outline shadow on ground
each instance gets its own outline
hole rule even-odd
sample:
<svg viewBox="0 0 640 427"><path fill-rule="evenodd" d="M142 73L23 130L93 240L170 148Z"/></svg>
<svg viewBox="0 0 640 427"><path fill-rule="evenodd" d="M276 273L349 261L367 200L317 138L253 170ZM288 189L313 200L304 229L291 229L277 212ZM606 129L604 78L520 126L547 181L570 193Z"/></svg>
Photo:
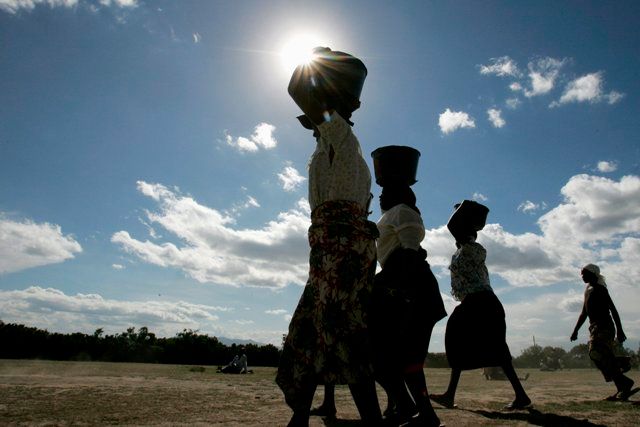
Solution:
<svg viewBox="0 0 640 427"><path fill-rule="evenodd" d="M322 417L325 426L330 427L353 427L357 426L360 427L363 425L360 420L342 420L337 418Z"/></svg>
<svg viewBox="0 0 640 427"><path fill-rule="evenodd" d="M544 413L532 408L530 408L525 411L519 412L505 412L481 410L465 410L468 412L476 414L480 416L494 420L524 421L532 425L554 427L606 427L605 425L593 423L585 419L577 419L572 417L550 413ZM342 420L338 418L332 418L322 417L325 427L349 427L362 426L361 420Z"/></svg>
<svg viewBox="0 0 640 427"><path fill-rule="evenodd" d="M524 421L530 424L539 426L586 427L607 427L605 425L592 423L585 419L580 420L569 416L559 415L551 413L544 413L532 408L528 408L525 412L503 412L480 410L470 410L468 411L494 420L503 420Z"/></svg>

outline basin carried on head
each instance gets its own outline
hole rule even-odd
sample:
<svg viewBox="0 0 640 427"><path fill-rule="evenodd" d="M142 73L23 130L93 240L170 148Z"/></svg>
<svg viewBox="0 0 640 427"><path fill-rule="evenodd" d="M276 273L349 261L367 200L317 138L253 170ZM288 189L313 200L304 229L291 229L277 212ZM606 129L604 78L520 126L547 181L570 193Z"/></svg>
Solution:
<svg viewBox="0 0 640 427"><path fill-rule="evenodd" d="M373 160L376 183L382 187L390 185L407 185L411 186L417 182L416 178L418 163L420 152L412 147L392 145L378 148L371 153Z"/></svg>
<svg viewBox="0 0 640 427"><path fill-rule="evenodd" d="M361 105L359 100L367 73L367 69L361 60L347 53L332 50L326 47L316 47L313 52L313 58L309 63L300 65L295 69L288 86L288 92L295 102L305 114L311 117L321 116L326 111L333 109L345 115L349 115Z"/></svg>
<svg viewBox="0 0 640 427"><path fill-rule="evenodd" d="M462 202L456 205L456 209L450 218L447 224L447 227L453 236L457 238L463 238L483 229L486 223L487 217L489 212L489 208L477 202L470 200L463 200Z"/></svg>

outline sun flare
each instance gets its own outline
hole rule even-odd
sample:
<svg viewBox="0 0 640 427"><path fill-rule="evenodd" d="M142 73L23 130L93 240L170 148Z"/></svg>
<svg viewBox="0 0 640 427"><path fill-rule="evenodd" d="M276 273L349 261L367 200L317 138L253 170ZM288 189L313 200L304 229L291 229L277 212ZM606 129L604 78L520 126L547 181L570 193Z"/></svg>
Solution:
<svg viewBox="0 0 640 427"><path fill-rule="evenodd" d="M280 52L280 55L283 66L287 72L292 72L298 65L307 63L313 59L312 49L318 46L324 46L321 38L312 34L297 34L289 39L283 46Z"/></svg>

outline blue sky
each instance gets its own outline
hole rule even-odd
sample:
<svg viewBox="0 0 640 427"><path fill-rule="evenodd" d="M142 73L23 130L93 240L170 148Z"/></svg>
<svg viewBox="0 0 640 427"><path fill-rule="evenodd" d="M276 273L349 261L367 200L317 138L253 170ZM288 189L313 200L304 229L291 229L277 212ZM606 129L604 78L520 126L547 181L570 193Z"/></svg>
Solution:
<svg viewBox="0 0 640 427"><path fill-rule="evenodd" d="M122 331L131 326L146 326L160 335L171 336L187 327L211 334L279 344L306 280L308 247L307 162L316 142L294 117L300 113L285 91L291 73L280 54L290 42L313 36L317 43L361 57L369 69L354 127L370 166L370 152L381 145L409 145L422 151L415 189L427 229L424 244L449 310L453 310L447 266L455 247L445 227L454 203L466 198L481 201L490 207L489 224L478 238L486 246L492 283L507 309L508 339L514 353L533 343L571 347L568 338L577 318L584 286L578 274L582 264L599 263L624 322L630 348L637 349L640 336L639 294L640 256L639 35L639 2L369 2L65 0L0 0L0 319L65 332ZM431 351L443 351L444 320L435 330ZM377 220L381 213L376 205L370 219Z"/></svg>

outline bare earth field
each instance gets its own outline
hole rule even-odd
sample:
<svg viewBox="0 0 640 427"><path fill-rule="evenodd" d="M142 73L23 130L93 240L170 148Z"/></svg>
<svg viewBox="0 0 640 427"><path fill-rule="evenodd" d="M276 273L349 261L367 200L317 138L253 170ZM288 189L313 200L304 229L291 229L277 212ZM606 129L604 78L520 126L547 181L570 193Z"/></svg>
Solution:
<svg viewBox="0 0 640 427"><path fill-rule="evenodd" d="M92 362L68 362L0 360L0 425L189 425L284 426L291 415L274 380L275 368L254 368L254 374L242 375L216 374L214 366L204 366L204 371L181 365L123 364ZM616 403L600 401L614 390L612 384L606 384L597 370L580 370L553 372L541 372L537 370L520 370L521 376L528 372L531 376L524 384L534 403L533 408L523 411L509 412L501 408L513 398L508 381L488 381L477 371L463 372L457 399L458 409L444 409L434 404L440 419L449 426L522 426L526 425L551 426L640 426L640 406L629 403ZM339 419L331 421L312 416L311 426L359 426L357 411L345 386L338 386L336 393ZM449 371L445 369L427 369L426 374L431 392L442 392L446 387ZM638 371L631 371L631 377L640 384ZM316 395L316 404L322 400L322 387ZM380 388L381 405L386 403Z"/></svg>

